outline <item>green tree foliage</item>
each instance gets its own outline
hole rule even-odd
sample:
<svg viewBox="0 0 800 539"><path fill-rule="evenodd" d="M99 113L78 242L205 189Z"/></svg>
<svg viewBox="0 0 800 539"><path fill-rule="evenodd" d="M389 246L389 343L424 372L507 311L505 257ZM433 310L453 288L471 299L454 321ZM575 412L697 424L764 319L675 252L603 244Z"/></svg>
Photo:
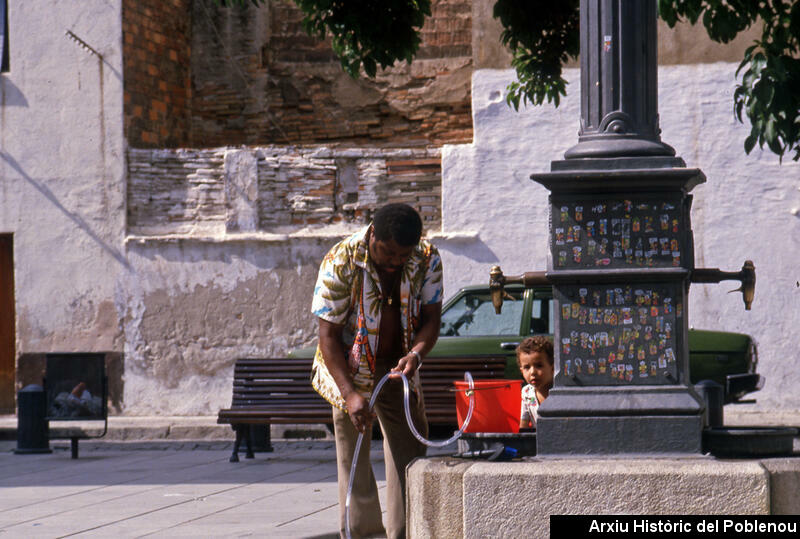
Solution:
<svg viewBox="0 0 800 539"><path fill-rule="evenodd" d="M701 19L711 39L723 43L729 42L740 32L761 19L763 27L760 39L747 49L736 73L743 76L734 93L734 112L741 123L743 111L750 121L751 131L744 143L744 150L749 154L757 142L761 148L766 144L769 149L782 158L786 152L794 152L793 160L800 160L800 2L737 0L659 0L660 15L671 28L683 17L693 24Z"/></svg>
<svg viewBox="0 0 800 539"><path fill-rule="evenodd" d="M362 66L369 77L375 77L377 64L384 68L390 67L398 60L405 60L410 64L420 45L419 29L424 25L425 17L431 15L430 0L294 0L305 15L303 23L306 31L321 38L331 35L334 53L338 56L345 71L353 77L357 77Z"/></svg>
<svg viewBox="0 0 800 539"><path fill-rule="evenodd" d="M520 101L541 105L546 99L557 107L561 96L566 95L566 82L562 76L563 65L571 58L578 59L580 45L579 22L579 0L497 0L494 6L493 16L499 19L504 28L500 40L512 52L512 66L516 71L518 80L508 85L507 102L518 110Z"/></svg>

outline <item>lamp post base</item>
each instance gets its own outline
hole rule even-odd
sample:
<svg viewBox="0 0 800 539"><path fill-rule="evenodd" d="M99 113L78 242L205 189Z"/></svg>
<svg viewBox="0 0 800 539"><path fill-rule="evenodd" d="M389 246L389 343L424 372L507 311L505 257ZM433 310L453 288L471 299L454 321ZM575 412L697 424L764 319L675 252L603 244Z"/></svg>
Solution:
<svg viewBox="0 0 800 539"><path fill-rule="evenodd" d="M633 456L637 455L662 456L698 455L702 453L702 415L694 416L637 416L603 417L592 416L555 418L540 418L537 422L537 457L557 457L602 455Z"/></svg>

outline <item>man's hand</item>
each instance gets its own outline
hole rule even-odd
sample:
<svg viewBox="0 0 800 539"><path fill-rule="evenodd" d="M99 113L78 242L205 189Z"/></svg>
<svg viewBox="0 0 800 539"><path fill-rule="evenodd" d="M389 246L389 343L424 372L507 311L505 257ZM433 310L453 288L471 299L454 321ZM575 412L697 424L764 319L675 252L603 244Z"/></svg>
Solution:
<svg viewBox="0 0 800 539"><path fill-rule="evenodd" d="M399 378L401 373L408 377L410 377L419 366L418 363L418 356L412 352L400 358L396 366L390 370L391 378Z"/></svg>
<svg viewBox="0 0 800 539"><path fill-rule="evenodd" d="M351 391L345 398L346 407L352 423L358 432L365 433L370 429L372 422L377 415L369 410L369 401L356 391Z"/></svg>

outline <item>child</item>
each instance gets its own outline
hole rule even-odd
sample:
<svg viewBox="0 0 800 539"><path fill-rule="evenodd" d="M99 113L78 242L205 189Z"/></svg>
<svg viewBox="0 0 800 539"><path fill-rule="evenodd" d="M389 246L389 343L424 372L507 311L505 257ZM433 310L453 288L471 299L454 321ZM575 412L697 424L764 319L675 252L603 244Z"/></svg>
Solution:
<svg viewBox="0 0 800 539"><path fill-rule="evenodd" d="M522 375L527 384L522 389L522 399L520 423L520 428L535 427L538 414L538 407L547 397L552 386L554 374L554 356L553 345L544 335L525 338L518 346L516 352L518 365Z"/></svg>

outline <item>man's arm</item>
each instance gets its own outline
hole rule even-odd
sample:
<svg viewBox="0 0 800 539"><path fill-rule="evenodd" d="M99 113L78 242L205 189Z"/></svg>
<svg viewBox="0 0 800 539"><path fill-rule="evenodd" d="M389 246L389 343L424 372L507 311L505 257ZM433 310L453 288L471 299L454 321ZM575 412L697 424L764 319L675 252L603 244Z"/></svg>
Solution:
<svg viewBox="0 0 800 539"><path fill-rule="evenodd" d="M326 366L334 381L339 389L351 419L356 429L362 433L367 431L375 415L369 411L369 401L358 393L355 389L348 365L346 351L344 347L342 338L343 326L319 318L319 344Z"/></svg>
<svg viewBox="0 0 800 539"><path fill-rule="evenodd" d="M411 349L415 351L423 358L428 354L438 340L441 324L441 318L442 302L433 304L423 305L420 312L420 327L416 333L414 342ZM415 354L410 352L406 356L402 357L398 362L397 366L390 371L399 375L400 371L407 376L411 376L416 369L420 367Z"/></svg>

